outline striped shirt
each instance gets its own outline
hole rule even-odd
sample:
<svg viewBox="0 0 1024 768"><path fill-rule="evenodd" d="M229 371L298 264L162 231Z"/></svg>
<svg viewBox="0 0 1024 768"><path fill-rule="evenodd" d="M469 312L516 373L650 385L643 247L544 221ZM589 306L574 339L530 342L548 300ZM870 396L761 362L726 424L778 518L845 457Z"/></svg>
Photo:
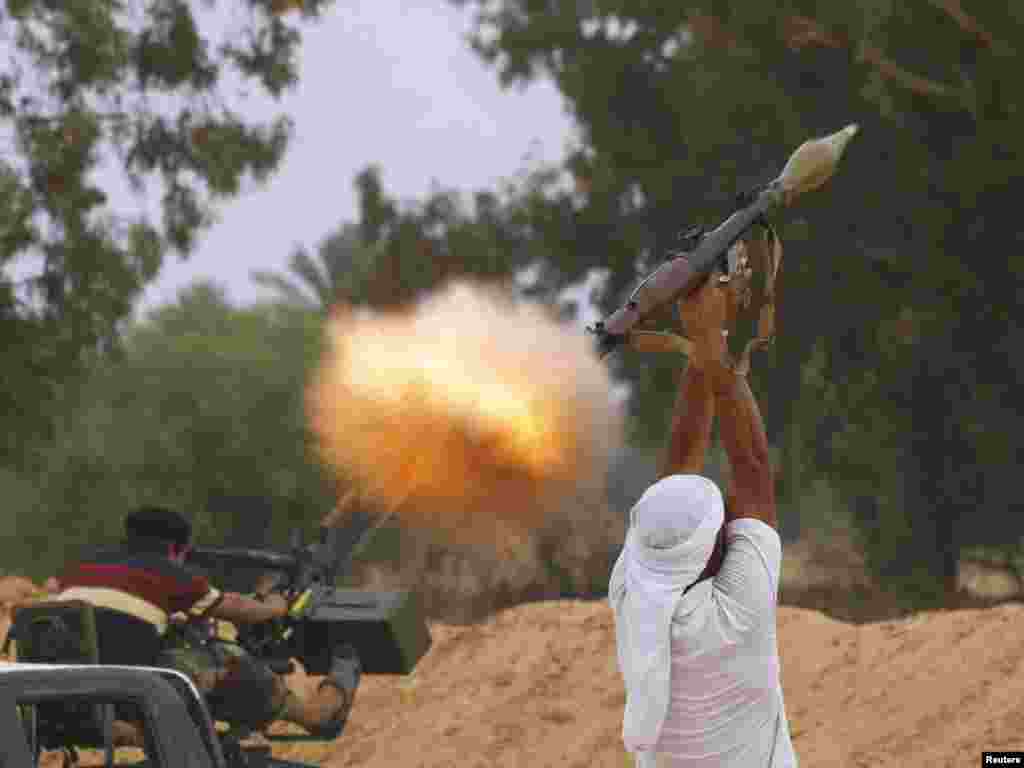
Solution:
<svg viewBox="0 0 1024 768"><path fill-rule="evenodd" d="M206 577L157 553L142 552L122 547L100 552L69 566L59 577L61 590L56 599L82 600L96 606L117 610L154 625L161 634L166 630L170 615L178 612L199 616L206 614L222 600L222 593L210 585Z"/></svg>

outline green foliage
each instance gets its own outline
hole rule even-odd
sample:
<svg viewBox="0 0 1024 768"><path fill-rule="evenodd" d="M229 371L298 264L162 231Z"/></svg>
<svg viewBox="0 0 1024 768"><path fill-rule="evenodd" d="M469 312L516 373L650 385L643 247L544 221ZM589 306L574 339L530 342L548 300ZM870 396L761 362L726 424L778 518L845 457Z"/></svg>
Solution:
<svg viewBox="0 0 1024 768"><path fill-rule="evenodd" d="M271 271L257 270L251 276L254 282L275 292L279 298L291 304L324 310L337 301L354 304L360 302L365 294L369 279L380 251L361 242L357 225L345 224L318 244L315 259L303 248L297 248L289 258L288 270L295 278Z"/></svg>
<svg viewBox="0 0 1024 768"><path fill-rule="evenodd" d="M137 0L8 0L0 25L11 55L0 81L0 127L6 129L0 163L0 341L10 373L0 379L0 406L9 418L0 461L18 461L23 439L46 428L42 416L61 381L77 372L95 349L111 345L134 300L156 275L168 251L184 257L191 252L202 229L212 221L217 200L237 195L245 178L261 183L278 167L293 127L284 116L266 123L246 122L224 102L224 83L254 80L274 98L295 84L299 31L294 19L316 19L330 0L304 0L300 14L282 15L287 6L272 0L235 0L247 13L247 22L233 37L221 39L213 7L198 8L187 0L165 0L144 3ZM94 170L112 159L137 191L151 188L160 192L162 220L113 210Z"/></svg>
<svg viewBox="0 0 1024 768"><path fill-rule="evenodd" d="M539 212L547 210L538 202L554 182L544 171L531 172L521 184L508 184L501 195L488 192L477 192L470 207L456 191L437 189L422 203L402 209L384 190L378 167L369 167L358 175L355 182L359 203L359 222L343 224L318 245L316 258L300 248L291 255L288 275L264 271L253 272L254 281L275 291L279 297L294 305L325 308L336 302L387 309L407 304L448 280L459 276L505 281L534 262L547 269L539 291L551 300L564 283L554 273L555 258L535 231Z"/></svg>
<svg viewBox="0 0 1024 768"><path fill-rule="evenodd" d="M158 503L181 509L194 517L198 539L216 543L244 523L244 513L230 513L214 504L220 495L267 497L273 504L272 535L284 542L291 527L316 523L333 502L333 489L314 460L304 418L304 392L307 376L320 357L320 319L317 315L283 306L231 307L217 287L199 283L182 295L177 303L160 309L126 333L123 358L116 364L101 364L91 371L79 390L64 403L55 429L56 439L43 447L30 470L0 478L12 514L5 528L4 557L40 576L83 546L119 536L122 515L137 504Z"/></svg>
<svg viewBox="0 0 1024 768"><path fill-rule="evenodd" d="M674 233L692 220L719 221L732 194L771 177L798 142L856 121L863 129L835 180L781 227L786 248L779 339L774 352L755 361L754 379L772 441L781 448L790 495L824 477L848 503L875 575L924 603L952 585L960 546L1020 537L1012 482L1023 424L1010 394L1020 377L1019 239L1013 211L1024 177L1018 143L1024 120L1013 62L1024 48L1024 20L1013 4L974 4L963 17L949 14L941 3L835 2L562 2L452 0L478 11L474 45L507 85L552 76L580 124L584 141L565 163L584 191L569 204L568 197L546 201L546 241L572 242L552 259L565 272L602 264L613 270L601 300L606 310L621 301L642 256L651 264L672 246ZM639 438L657 436L674 393L669 366L631 360L619 370L635 384L632 407Z"/></svg>

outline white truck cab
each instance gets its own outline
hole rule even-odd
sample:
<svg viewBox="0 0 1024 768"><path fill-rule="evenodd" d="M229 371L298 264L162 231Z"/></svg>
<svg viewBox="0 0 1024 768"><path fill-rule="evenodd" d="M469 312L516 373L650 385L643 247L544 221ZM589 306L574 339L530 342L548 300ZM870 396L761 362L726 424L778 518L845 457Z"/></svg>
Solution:
<svg viewBox="0 0 1024 768"><path fill-rule="evenodd" d="M168 669L94 665L65 665L0 663L0 768L37 768L40 756L49 750L62 750L76 762L78 748L97 749L104 755L102 765L143 765L147 768L228 768L216 731L200 694L186 676ZM112 726L115 708L128 706L141 716L147 742L144 761L115 762L115 751L112 746Z"/></svg>

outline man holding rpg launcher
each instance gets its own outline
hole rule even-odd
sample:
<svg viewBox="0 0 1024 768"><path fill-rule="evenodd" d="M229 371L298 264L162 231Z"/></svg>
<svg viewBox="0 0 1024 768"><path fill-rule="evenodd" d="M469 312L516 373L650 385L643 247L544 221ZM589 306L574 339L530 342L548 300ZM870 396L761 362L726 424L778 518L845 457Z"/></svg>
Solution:
<svg viewBox="0 0 1024 768"><path fill-rule="evenodd" d="M737 296L713 274L695 294L679 303L693 349L675 404L670 441L661 479L649 487L632 509L625 544L612 574L608 597L614 610L618 661L627 690L622 739L640 768L789 768L797 766L782 699L775 623L781 555L768 446L760 412L745 378L729 366L725 330L735 315ZM713 416L716 412L732 472L727 504L715 484L702 475Z"/></svg>

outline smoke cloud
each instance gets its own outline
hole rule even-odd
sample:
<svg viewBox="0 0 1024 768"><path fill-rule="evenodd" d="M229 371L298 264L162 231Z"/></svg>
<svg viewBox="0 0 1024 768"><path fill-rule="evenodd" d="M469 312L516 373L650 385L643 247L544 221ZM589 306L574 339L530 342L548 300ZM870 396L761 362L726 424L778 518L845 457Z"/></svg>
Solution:
<svg viewBox="0 0 1024 768"><path fill-rule="evenodd" d="M503 289L467 282L454 282L410 309L383 314L364 314L340 307L328 324L329 347L308 392L308 414L324 463L357 484L362 494L396 513L407 527L425 526L454 542L511 541L543 526L552 512L603 477L611 454L622 446L622 415L612 400L612 380L583 332L556 320L548 308L516 298Z"/></svg>

